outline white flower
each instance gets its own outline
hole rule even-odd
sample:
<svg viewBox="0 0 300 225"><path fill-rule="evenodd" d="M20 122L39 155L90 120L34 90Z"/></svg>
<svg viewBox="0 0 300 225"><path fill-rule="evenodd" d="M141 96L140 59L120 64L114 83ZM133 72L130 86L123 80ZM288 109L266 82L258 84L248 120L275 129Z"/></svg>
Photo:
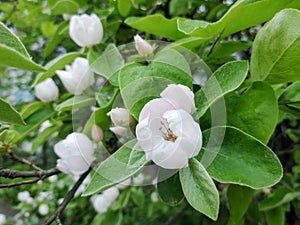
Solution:
<svg viewBox="0 0 300 225"><path fill-rule="evenodd" d="M191 114L195 112L195 106L194 97L194 93L186 86L180 84L176 85L175 84L171 84L159 95L163 98L166 98L170 100L175 105L177 109L182 109L186 111Z"/></svg>
<svg viewBox="0 0 300 225"><path fill-rule="evenodd" d="M4 224L6 221L6 216L4 214L0 214L0 225Z"/></svg>
<svg viewBox="0 0 300 225"><path fill-rule="evenodd" d="M133 178L133 182L134 184L138 184L139 185L143 183L144 179L144 176L141 172L138 176L134 177Z"/></svg>
<svg viewBox="0 0 300 225"><path fill-rule="evenodd" d="M19 192L17 196L18 200L21 202L31 202L32 199L29 192L27 191L22 191L24 192Z"/></svg>
<svg viewBox="0 0 300 225"><path fill-rule="evenodd" d="M94 82L94 75L92 71L91 71L89 67L88 60L84 58L79 57L77 58L76 58L71 66L67 65L65 71L63 70L57 70L56 72L66 89L71 93L76 95L80 95L87 87L91 86Z"/></svg>
<svg viewBox="0 0 300 225"><path fill-rule="evenodd" d="M186 167L188 166L188 159L197 155L201 149L202 143L202 135L199 124L195 122L190 114L180 108L179 110L167 110L161 115L155 113L151 114L151 110L148 117L141 121L139 123L136 128L136 133L138 142L146 153L146 157L149 161L150 159L156 164L167 169L174 169Z"/></svg>
<svg viewBox="0 0 300 225"><path fill-rule="evenodd" d="M157 193L156 192L152 192L151 195L151 199L153 203L159 202L158 201Z"/></svg>
<svg viewBox="0 0 300 225"><path fill-rule="evenodd" d="M129 178L120 183L115 186L120 189L124 189L130 185L131 183L131 178Z"/></svg>
<svg viewBox="0 0 300 225"><path fill-rule="evenodd" d="M109 206L110 206L110 202L108 202L108 200L101 194L99 195L92 196L91 200L94 208L97 212L101 214L106 212Z"/></svg>
<svg viewBox="0 0 300 225"><path fill-rule="evenodd" d="M115 201L119 194L119 191L117 187L114 186L102 192L103 196L107 199L107 201L111 204Z"/></svg>
<svg viewBox="0 0 300 225"><path fill-rule="evenodd" d="M48 120L44 121L40 126L39 131L41 133L42 132L47 128L52 126L52 123Z"/></svg>
<svg viewBox="0 0 300 225"><path fill-rule="evenodd" d="M43 102L48 102L57 100L59 95L59 91L58 88L55 83L51 78L47 78L47 79L43 81L35 86L35 93L38 99L39 99Z"/></svg>
<svg viewBox="0 0 300 225"><path fill-rule="evenodd" d="M91 164L95 159L93 155L94 151L93 144L89 138L83 134L75 132L68 135L65 140L63 140L54 145L54 149L55 153L61 158L57 160L57 168L61 171L67 174L72 175L79 175L87 171Z"/></svg>
<svg viewBox="0 0 300 225"><path fill-rule="evenodd" d="M91 135L93 140L97 142L102 141L104 136L102 129L98 126L97 125L93 125L91 131Z"/></svg>
<svg viewBox="0 0 300 225"><path fill-rule="evenodd" d="M134 36L135 46L136 50L138 51L139 55L144 56L150 55L153 51L153 49L151 45L146 41L143 39L142 39L138 34Z"/></svg>
<svg viewBox="0 0 300 225"><path fill-rule="evenodd" d="M116 127L111 127L110 130L117 135L124 137L126 137L130 135L130 131L129 127L128 127L114 126Z"/></svg>
<svg viewBox="0 0 300 225"><path fill-rule="evenodd" d="M114 108L108 113L106 114L111 117L111 119L115 126L120 126L125 127L130 125L132 121L132 118L128 110L124 108Z"/></svg>
<svg viewBox="0 0 300 225"><path fill-rule="evenodd" d="M57 181L58 180L58 176L57 175L53 175L49 177L48 180L50 183L53 183Z"/></svg>
<svg viewBox="0 0 300 225"><path fill-rule="evenodd" d="M102 24L99 18L94 14L90 15L84 14L79 16L77 15L72 16L70 20L69 33L69 34L71 38L75 43L81 47L87 47L100 43L103 37L103 29Z"/></svg>
<svg viewBox="0 0 300 225"><path fill-rule="evenodd" d="M44 204L41 204L38 209L39 214L43 215L47 215L49 211L49 209L48 205Z"/></svg>

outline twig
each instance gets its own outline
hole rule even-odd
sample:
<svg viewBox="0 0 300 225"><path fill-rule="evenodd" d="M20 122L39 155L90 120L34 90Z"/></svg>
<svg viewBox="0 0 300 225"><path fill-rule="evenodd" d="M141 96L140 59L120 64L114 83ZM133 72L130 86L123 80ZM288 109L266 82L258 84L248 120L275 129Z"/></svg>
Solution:
<svg viewBox="0 0 300 225"><path fill-rule="evenodd" d="M58 225L62 225L60 218L57 216L55 220L57 224Z"/></svg>
<svg viewBox="0 0 300 225"><path fill-rule="evenodd" d="M47 171L22 171L6 169L0 169L0 177L9 178L9 179L20 178L36 177L41 179L46 176L47 177L60 173L60 171L56 168L54 168Z"/></svg>
<svg viewBox="0 0 300 225"><path fill-rule="evenodd" d="M162 4L161 3L157 3L147 12L147 16L153 14L155 11L161 7L162 7Z"/></svg>
<svg viewBox="0 0 300 225"><path fill-rule="evenodd" d="M70 191L64 199L63 201L59 206L55 212L49 218L44 224L45 225L49 225L54 221L58 222L60 215L66 207L68 204L73 198L77 190L89 173L91 169L90 167L88 171L87 171L83 174L81 176L74 185ZM56 224L60 225L59 223ZM58 217L58 221L57 219Z"/></svg>
<svg viewBox="0 0 300 225"><path fill-rule="evenodd" d="M41 180L43 180L53 175L60 173L60 171L56 168L46 171L39 172L31 171L23 171L25 172L19 171L15 171L4 169L0 170L0 174L2 177L11 178L11 179L15 178L19 178L36 177L35 179L22 181L13 183L5 184L0 184L0 189L3 188L10 188L18 186L36 183Z"/></svg>
<svg viewBox="0 0 300 225"><path fill-rule="evenodd" d="M189 206L187 203L182 209L173 216L168 219L164 224L165 225L170 225L178 219L184 212Z"/></svg>
<svg viewBox="0 0 300 225"><path fill-rule="evenodd" d="M15 154L10 150L11 151L8 151L9 154L12 159L19 162L27 165L38 171L42 171L40 172L45 171L39 167L31 162L31 161L28 160L20 157Z"/></svg>

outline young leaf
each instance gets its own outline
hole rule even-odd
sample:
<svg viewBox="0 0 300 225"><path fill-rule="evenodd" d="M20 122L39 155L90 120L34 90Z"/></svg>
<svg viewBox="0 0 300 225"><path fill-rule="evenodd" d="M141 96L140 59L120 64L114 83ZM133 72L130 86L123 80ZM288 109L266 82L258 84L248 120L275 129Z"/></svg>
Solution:
<svg viewBox="0 0 300 225"><path fill-rule="evenodd" d="M298 22L300 19L300 11L293 9L285 9L280 12L259 31L254 41L251 59L251 76L252 80L264 80L272 84L290 82L295 81L300 79L300 65L298 59L300 52L299 46L300 44L300 28Z"/></svg>
<svg viewBox="0 0 300 225"><path fill-rule="evenodd" d="M56 125L48 127L46 129L39 133L37 135L33 140L32 143L32 147L31 151L34 152L51 137L51 135L60 129L61 125L58 126Z"/></svg>
<svg viewBox="0 0 300 225"><path fill-rule="evenodd" d="M227 190L227 198L229 206L230 214L230 220L229 225L231 221L232 223L233 224L239 224L247 210L252 200L253 194L254 194L254 190L250 188L243 186L232 184L231 183Z"/></svg>
<svg viewBox="0 0 300 225"><path fill-rule="evenodd" d="M284 225L285 223L285 211L281 208L283 207L277 207L279 208L275 208L266 212L266 217L268 225Z"/></svg>
<svg viewBox="0 0 300 225"><path fill-rule="evenodd" d="M126 17L130 11L130 10L132 6L132 1L130 0L118 0L117 3L118 10L121 16Z"/></svg>
<svg viewBox="0 0 300 225"><path fill-rule="evenodd" d="M57 1L51 8L51 14L53 15L70 14L77 14L77 12L79 8L79 6L77 2L72 0L59 0L61 1Z"/></svg>
<svg viewBox="0 0 300 225"><path fill-rule="evenodd" d="M246 77L248 70L248 65L247 61L234 61L226 64L221 67L216 71L214 73L205 84L195 95L195 99L197 110L196 114L196 118L199 119L207 110L214 102L222 97L226 94L234 90L240 86Z"/></svg>
<svg viewBox="0 0 300 225"><path fill-rule="evenodd" d="M25 123L22 118L22 117L11 105L1 98L0 99L0 121L2 121L14 124L21 125L25 125Z"/></svg>
<svg viewBox="0 0 300 225"><path fill-rule="evenodd" d="M251 188L258 189L271 186L277 183L282 178L282 167L277 157L272 150L253 137L234 127L214 127L203 132L203 147L197 157L210 175L216 180L223 183L233 183L250 187Z"/></svg>
<svg viewBox="0 0 300 225"><path fill-rule="evenodd" d="M184 196L180 182L179 177L179 173L176 171L175 175L173 171L168 170L161 168L159 168L158 180L157 189L159 195L162 200L169 205L174 206L178 205L182 200L183 200ZM174 174L171 176L169 175ZM164 177L168 176L167 177L167 178Z"/></svg>
<svg viewBox="0 0 300 225"><path fill-rule="evenodd" d="M83 107L96 104L95 103L95 99L87 96L75 96L71 98L70 98L56 106L55 109L57 111L69 111L74 109Z"/></svg>
<svg viewBox="0 0 300 225"><path fill-rule="evenodd" d="M217 189L213 181L202 165L195 159L193 158L189 160L189 167L181 169L179 172L181 185L182 185L183 192L186 198L190 205L198 211L204 214L213 220L217 220L219 208L219 194Z"/></svg>
<svg viewBox="0 0 300 225"><path fill-rule="evenodd" d="M95 171L95 172L90 183L84 191L83 196L91 195L102 191L113 185L121 182L127 179L142 169L147 162L145 156L144 151L140 149L140 148L137 144L136 138L126 143L113 154L101 163Z"/></svg>

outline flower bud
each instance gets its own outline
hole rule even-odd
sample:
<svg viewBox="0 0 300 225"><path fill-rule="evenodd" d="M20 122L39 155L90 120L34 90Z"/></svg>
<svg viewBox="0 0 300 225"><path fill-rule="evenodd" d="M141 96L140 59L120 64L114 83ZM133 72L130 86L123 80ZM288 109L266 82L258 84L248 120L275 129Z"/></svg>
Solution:
<svg viewBox="0 0 300 225"><path fill-rule="evenodd" d="M38 209L39 214L42 215L47 215L49 211L49 209L48 205L44 204L41 204Z"/></svg>
<svg viewBox="0 0 300 225"><path fill-rule="evenodd" d="M132 121L132 119L131 115L130 115L128 110L124 108L114 108L108 113L106 114L111 117L111 119L115 126L119 126L126 127L130 125Z"/></svg>
<svg viewBox="0 0 300 225"><path fill-rule="evenodd" d="M103 190L103 195L111 205L114 201L115 201L119 194L119 192L118 188L113 186L113 187L110 188L104 191Z"/></svg>
<svg viewBox="0 0 300 225"><path fill-rule="evenodd" d="M104 135L102 130L99 126L95 125L93 125L91 131L91 135L94 141L98 142L103 140Z"/></svg>
<svg viewBox="0 0 300 225"><path fill-rule="evenodd" d="M80 175L86 171L87 171L91 164L95 159L93 155L94 151L93 144L89 138L83 134L75 132L68 135L65 140L63 140L54 145L54 149L55 153L61 158L57 160L57 168L64 173L71 175Z"/></svg>
<svg viewBox="0 0 300 225"><path fill-rule="evenodd" d="M71 38L75 43L81 47L87 47L100 43L103 37L103 29L102 24L99 18L94 14L90 15L84 14L79 16L77 15L72 16L70 20L69 33L69 34Z"/></svg>
<svg viewBox="0 0 300 225"><path fill-rule="evenodd" d="M150 55L153 51L152 47L148 42L143 39L138 35L138 34L134 36L135 46L136 50L138 51L139 55L144 56Z"/></svg>
<svg viewBox="0 0 300 225"><path fill-rule="evenodd" d="M22 191L24 192L19 192L17 196L18 200L21 202L28 202L28 199L30 202L31 198L30 193L27 191Z"/></svg>
<svg viewBox="0 0 300 225"><path fill-rule="evenodd" d="M91 200L94 208L97 212L101 214L106 212L108 208L110 205L110 204L105 197L101 194L99 195L92 196Z"/></svg>
<svg viewBox="0 0 300 225"><path fill-rule="evenodd" d="M157 193L156 192L152 192L151 195L151 199L153 203L159 202L158 201Z"/></svg>
<svg viewBox="0 0 300 225"><path fill-rule="evenodd" d="M47 79L43 81L35 86L35 91L36 97L42 101L43 102L48 102L57 100L59 95L59 91L58 88L55 83L51 78L47 78Z"/></svg>
<svg viewBox="0 0 300 225"><path fill-rule="evenodd" d="M66 70L65 71L61 70L57 70L56 72L66 89L71 93L76 95L80 95L85 89L94 83L94 75L92 71L89 68L88 60L84 58L79 57L75 59L75 60L71 66L66 66Z"/></svg>

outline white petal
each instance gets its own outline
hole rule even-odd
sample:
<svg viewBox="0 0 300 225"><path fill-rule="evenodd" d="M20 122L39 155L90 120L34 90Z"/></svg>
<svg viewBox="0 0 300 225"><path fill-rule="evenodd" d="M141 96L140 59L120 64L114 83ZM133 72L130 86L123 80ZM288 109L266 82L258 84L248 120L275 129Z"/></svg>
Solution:
<svg viewBox="0 0 300 225"><path fill-rule="evenodd" d="M74 81L71 73L66 71L58 70L56 72L62 82L64 86L70 93L75 94L76 92L76 83Z"/></svg>
<svg viewBox="0 0 300 225"><path fill-rule="evenodd" d="M108 189L104 191L103 190L103 195L107 200L110 204L114 202L118 196L119 195L119 191L117 187L112 187Z"/></svg>
<svg viewBox="0 0 300 225"><path fill-rule="evenodd" d="M179 84L180 85L170 84L160 95L161 95L161 97L169 99L174 102L178 105L176 109L182 109L186 111L191 114L195 112L195 108L194 95L192 91L187 87L183 85Z"/></svg>
<svg viewBox="0 0 300 225"><path fill-rule="evenodd" d="M43 81L35 86L35 93L37 97L38 98L43 102L48 102L57 100L59 95L59 91L58 88L55 83L51 78L47 78L47 79Z"/></svg>
<svg viewBox="0 0 300 225"><path fill-rule="evenodd" d="M105 213L110 205L109 203L103 195L97 195L93 200L93 205L95 209L98 213Z"/></svg>

